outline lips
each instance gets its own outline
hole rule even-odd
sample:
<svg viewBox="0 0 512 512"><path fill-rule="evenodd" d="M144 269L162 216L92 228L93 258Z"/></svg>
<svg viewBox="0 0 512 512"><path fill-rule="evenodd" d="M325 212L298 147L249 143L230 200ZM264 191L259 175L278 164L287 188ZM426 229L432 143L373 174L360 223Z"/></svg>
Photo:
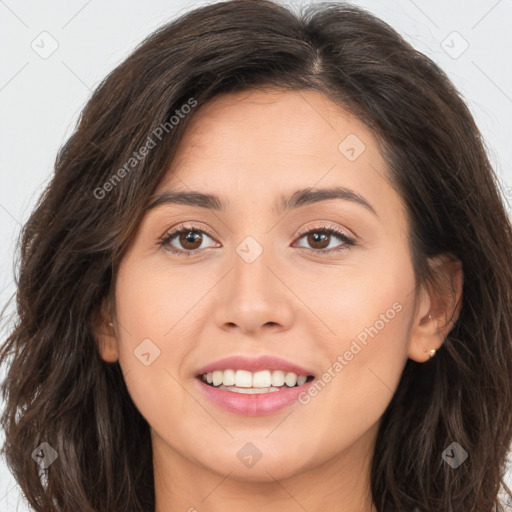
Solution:
<svg viewBox="0 0 512 512"><path fill-rule="evenodd" d="M200 368L196 373L197 378L201 375L216 371L223 371L227 369L244 370L251 372L255 372L265 370L281 370L284 372L291 372L298 375L315 376L312 370L278 357L270 355L265 355L257 357L251 357L241 355L224 358L208 364Z"/></svg>
<svg viewBox="0 0 512 512"><path fill-rule="evenodd" d="M233 356L219 360L202 367L197 371L196 382L200 392L214 404L228 412L250 416L260 416L276 413L298 402L298 396L307 390L314 380L314 372L307 368L275 356L266 355L261 357ZM269 371L273 373L273 379L276 373L281 375L285 373L289 377L295 374L295 382L289 382L293 388L281 382L278 388L274 388L275 380L269 388L261 387L266 383L258 382L258 387L246 388L249 383L237 380L236 384L244 387L222 385L217 387L208 382L206 376L218 375L227 370L232 370L239 374L252 372L254 376L260 374L268 380ZM301 380L297 382L297 375L301 376Z"/></svg>
<svg viewBox="0 0 512 512"><path fill-rule="evenodd" d="M198 386L198 392L208 399L210 402L220 409L234 414L248 416L261 416L274 414L294 405L299 406L299 398L302 393L307 393L308 388L312 385L314 381L307 382L302 385L275 392L271 392L260 394L243 394L231 392L226 390L213 387L195 378L195 385Z"/></svg>

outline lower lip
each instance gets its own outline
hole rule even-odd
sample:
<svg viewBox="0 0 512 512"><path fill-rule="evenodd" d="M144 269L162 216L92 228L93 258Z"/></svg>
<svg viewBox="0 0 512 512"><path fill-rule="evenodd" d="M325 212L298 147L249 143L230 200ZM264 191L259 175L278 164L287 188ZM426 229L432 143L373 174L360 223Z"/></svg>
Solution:
<svg viewBox="0 0 512 512"><path fill-rule="evenodd" d="M314 381L314 379L302 385L289 388L284 388L279 391L257 394L247 394L231 392L213 387L196 378L198 384L201 390L210 400L223 409L233 413L249 416L261 416L276 413L298 401L298 397L301 393L305 392Z"/></svg>

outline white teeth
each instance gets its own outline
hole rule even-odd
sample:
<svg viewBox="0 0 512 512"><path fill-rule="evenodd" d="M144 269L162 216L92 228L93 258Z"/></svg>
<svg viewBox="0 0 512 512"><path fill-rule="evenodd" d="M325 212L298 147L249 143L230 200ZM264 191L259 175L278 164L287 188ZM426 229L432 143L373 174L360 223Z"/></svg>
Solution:
<svg viewBox="0 0 512 512"><path fill-rule="evenodd" d="M230 391L237 392L244 392L244 390L257 390L255 391L246 391L250 393L270 392L276 391L285 385L291 387L303 385L307 379L307 375L298 375L292 372L285 372L281 370L266 370L258 371L253 373L245 370L239 370L227 369L226 371L218 370L201 375L202 379L220 389L229 388Z"/></svg>
<svg viewBox="0 0 512 512"><path fill-rule="evenodd" d="M283 386L285 382L285 375L283 371L277 370L272 372L272 376L271 379L272 386Z"/></svg>
<svg viewBox="0 0 512 512"><path fill-rule="evenodd" d="M243 370L237 370L235 376L235 386L237 387L248 388L252 387L252 376L251 372Z"/></svg>
<svg viewBox="0 0 512 512"><path fill-rule="evenodd" d="M222 389L237 393L244 394L260 394L279 391L279 388L274 387L260 388L250 387L252 388L239 388L232 386L227 387L222 385L217 388Z"/></svg>
<svg viewBox="0 0 512 512"><path fill-rule="evenodd" d="M266 370L262 371L256 372L253 374L252 383L252 387L257 388L265 388L271 386L271 374L269 370Z"/></svg>
<svg viewBox="0 0 512 512"><path fill-rule="evenodd" d="M225 372L219 371L214 371L213 374L213 385L216 386L217 386L223 383L223 373Z"/></svg>
<svg viewBox="0 0 512 512"><path fill-rule="evenodd" d="M223 382L221 383L225 386L234 386L235 384L235 371L230 369L224 371Z"/></svg>
<svg viewBox="0 0 512 512"><path fill-rule="evenodd" d="M289 372L288 372L285 377L285 382L287 386L292 387L296 385L297 383L297 376L295 373Z"/></svg>

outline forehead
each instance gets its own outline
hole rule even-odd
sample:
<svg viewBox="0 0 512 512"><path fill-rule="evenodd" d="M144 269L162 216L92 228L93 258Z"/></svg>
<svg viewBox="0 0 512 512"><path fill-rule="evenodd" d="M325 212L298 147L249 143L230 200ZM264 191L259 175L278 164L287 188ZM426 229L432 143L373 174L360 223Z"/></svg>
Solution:
<svg viewBox="0 0 512 512"><path fill-rule="evenodd" d="M181 159L220 158L229 163L245 161L262 162L275 161L275 155L297 160L304 157L322 162L333 163L343 156L347 167L365 153L375 160L381 160L373 135L363 123L319 92L308 90L296 91L253 90L241 92L224 94L213 99L195 112L181 142L174 164L179 164Z"/></svg>
<svg viewBox="0 0 512 512"><path fill-rule="evenodd" d="M253 90L219 95L196 111L182 139L169 171L157 188L156 193L166 190L201 190L226 199L226 205L241 196L247 201L268 198L274 208L277 200L288 192L308 187L317 188L343 186L362 194L378 206L384 199L396 214L402 209L400 199L389 182L387 166L380 152L375 138L369 128L361 121L317 91Z"/></svg>

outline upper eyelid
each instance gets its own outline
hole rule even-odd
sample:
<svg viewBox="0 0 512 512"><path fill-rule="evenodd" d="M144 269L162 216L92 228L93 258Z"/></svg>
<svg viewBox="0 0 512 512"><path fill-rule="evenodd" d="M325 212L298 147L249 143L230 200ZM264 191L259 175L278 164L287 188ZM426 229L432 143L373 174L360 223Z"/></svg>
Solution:
<svg viewBox="0 0 512 512"><path fill-rule="evenodd" d="M202 228L200 224L196 224L190 223L184 222L179 224L175 227L167 229L161 237L161 239L165 238L170 235L175 236L181 232L189 230L190 231L194 231L204 233L210 237L210 238L215 239L214 235L211 234L208 229Z"/></svg>
<svg viewBox="0 0 512 512"><path fill-rule="evenodd" d="M350 231L345 228L342 228L338 226L332 225L324 221L324 223L320 225L316 226L311 226L307 225L306 227L302 228L297 232L297 236L301 237L305 234L316 231L328 230L338 232L346 236L346 237L354 239L358 237Z"/></svg>
<svg viewBox="0 0 512 512"><path fill-rule="evenodd" d="M195 225L191 222L189 226L184 222L173 228L167 229L160 238L161 239L166 238L167 236L172 234L174 236L181 232L186 230L202 232L209 236L210 238L215 239L215 236L211 234L208 230L204 228L199 224ZM324 224L317 226L307 226L298 230L296 236L301 236L315 230L331 230L338 231L347 236L347 237L356 238L356 236L352 234L352 232L340 227L332 226L324 222Z"/></svg>
<svg viewBox="0 0 512 512"><path fill-rule="evenodd" d="M357 244L357 236L352 235L350 231L347 233L345 229L336 226L332 226L325 222L321 225L317 226L307 226L299 230L295 237L297 240L312 232L319 231L332 231L331 236L333 235L341 239L346 238L342 243L348 243L351 245ZM160 243L167 239L167 244L170 245L170 241L174 239L176 236L185 231L192 231L204 233L214 241L214 242L219 243L216 239L216 237L209 233L209 231L203 228L198 224L184 222L173 228L171 228L164 233L160 239ZM186 253L193 253L204 249L196 249L189 251L182 249L175 249L178 251L182 251Z"/></svg>

